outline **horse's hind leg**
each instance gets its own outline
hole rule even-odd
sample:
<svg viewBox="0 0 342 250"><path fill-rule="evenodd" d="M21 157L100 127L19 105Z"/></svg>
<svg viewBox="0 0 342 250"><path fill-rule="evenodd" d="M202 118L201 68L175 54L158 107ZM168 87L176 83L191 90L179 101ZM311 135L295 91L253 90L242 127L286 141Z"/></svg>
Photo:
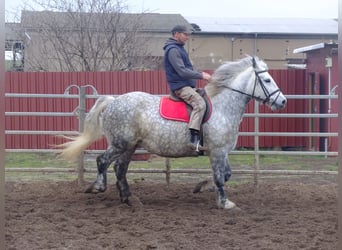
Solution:
<svg viewBox="0 0 342 250"><path fill-rule="evenodd" d="M109 166L118 155L117 152L115 155L114 150L114 148L110 148L107 150L102 154L96 158L97 166L98 173L96 181L86 189L85 193L94 193L103 192L106 190L107 186L107 170Z"/></svg>
<svg viewBox="0 0 342 250"><path fill-rule="evenodd" d="M121 202L125 203L130 204L128 199L131 194L129 186L126 177L128 166L131 160L131 158L135 150L136 149L132 150L129 150L124 153L115 161L114 166L114 170L116 174L117 179L117 183L116 184L120 194Z"/></svg>

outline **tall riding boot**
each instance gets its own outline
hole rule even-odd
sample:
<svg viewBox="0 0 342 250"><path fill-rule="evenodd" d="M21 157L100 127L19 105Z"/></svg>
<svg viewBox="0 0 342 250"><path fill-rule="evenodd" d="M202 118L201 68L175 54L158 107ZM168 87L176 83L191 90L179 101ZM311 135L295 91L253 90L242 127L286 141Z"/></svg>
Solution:
<svg viewBox="0 0 342 250"><path fill-rule="evenodd" d="M195 150L196 152L200 152L201 150L205 150L200 144L200 139L199 132L198 130L190 129L191 136L190 140L190 144L191 148Z"/></svg>

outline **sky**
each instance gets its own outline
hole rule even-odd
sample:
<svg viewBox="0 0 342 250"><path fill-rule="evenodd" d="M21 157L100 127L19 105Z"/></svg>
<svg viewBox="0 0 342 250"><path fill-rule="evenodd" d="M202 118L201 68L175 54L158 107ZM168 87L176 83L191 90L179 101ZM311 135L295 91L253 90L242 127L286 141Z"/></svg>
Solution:
<svg viewBox="0 0 342 250"><path fill-rule="evenodd" d="M337 18L338 14L338 0L326 0L322 1L306 0L197 0L193 1L187 0L174 0L170 1L162 0L124 0L129 7L130 12L134 13L147 12L170 14L180 14L186 17L240 17L244 18L249 17L266 17L268 18L279 17L296 18L294 17L307 18ZM6 17L6 21L13 21L13 16L11 13L19 11L24 4L33 0L5 0Z"/></svg>

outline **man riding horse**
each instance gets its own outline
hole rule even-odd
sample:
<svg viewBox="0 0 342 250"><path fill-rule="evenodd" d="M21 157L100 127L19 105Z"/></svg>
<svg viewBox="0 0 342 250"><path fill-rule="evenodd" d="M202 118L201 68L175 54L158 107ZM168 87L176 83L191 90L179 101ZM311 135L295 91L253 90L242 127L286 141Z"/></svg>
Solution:
<svg viewBox="0 0 342 250"><path fill-rule="evenodd" d="M203 149L200 143L200 135L199 133L205 112L206 106L204 99L196 91L196 79L204 79L210 82L211 75L205 72L201 72L194 70L193 66L185 49L184 46L191 33L185 26L177 25L171 30L172 37L167 40L163 48L164 50L164 61L167 81L171 92L176 96L191 106L193 109L190 116L190 120L188 125L191 135L190 142L190 146L198 152Z"/></svg>

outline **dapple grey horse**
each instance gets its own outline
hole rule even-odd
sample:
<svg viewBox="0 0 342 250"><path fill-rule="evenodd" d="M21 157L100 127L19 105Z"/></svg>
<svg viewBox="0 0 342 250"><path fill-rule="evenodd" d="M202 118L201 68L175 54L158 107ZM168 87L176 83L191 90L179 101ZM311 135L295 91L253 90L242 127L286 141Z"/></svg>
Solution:
<svg viewBox="0 0 342 250"><path fill-rule="evenodd" d="M166 157L184 157L198 155L187 145L190 138L187 123L163 119L159 113L159 104L161 97L143 92L130 92L117 97L103 96L98 99L87 115L83 133L60 145L62 157L71 160L75 160L91 143L105 135L108 142L108 149L96 158L98 173L96 181L88 188L87 192L105 192L107 183L107 170L110 164L114 161L114 168L117 179L117 187L120 193L121 201L129 204L130 189L126 177L128 166L137 146L142 147L151 153ZM229 209L237 206L228 199L224 186L231 176L231 170L228 159L228 154L235 146L238 136L239 125L248 103L254 99L269 106L273 110L278 110L285 107L286 99L269 73L266 64L258 58L248 56L240 60L223 64L214 71L211 81L205 86L205 90L212 103L212 113L209 120L203 124L204 146L207 150L213 174L213 181L216 186L217 194L217 203L219 208Z"/></svg>

